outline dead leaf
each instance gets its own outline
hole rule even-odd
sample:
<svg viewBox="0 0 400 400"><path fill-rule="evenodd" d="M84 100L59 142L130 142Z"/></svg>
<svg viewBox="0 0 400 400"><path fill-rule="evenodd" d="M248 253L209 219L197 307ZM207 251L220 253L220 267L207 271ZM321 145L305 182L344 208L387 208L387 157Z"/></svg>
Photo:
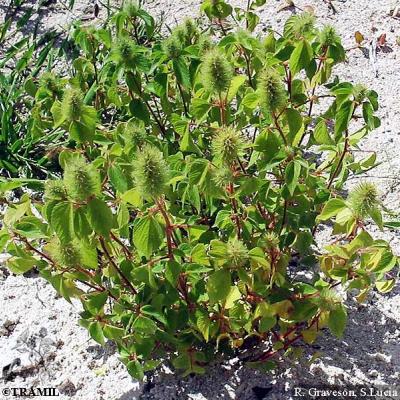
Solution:
<svg viewBox="0 0 400 400"><path fill-rule="evenodd" d="M380 35L378 39L378 44L380 47L384 47L386 43L386 33L384 33Z"/></svg>
<svg viewBox="0 0 400 400"><path fill-rule="evenodd" d="M99 6L96 1L94 8L94 14L96 18L98 17L99 13Z"/></svg>
<svg viewBox="0 0 400 400"><path fill-rule="evenodd" d="M357 31L356 31L354 35L355 36L355 40L358 45L360 45L365 39L361 32Z"/></svg>
<svg viewBox="0 0 400 400"><path fill-rule="evenodd" d="M315 11L313 7L308 5L306 7L305 5L303 10L308 13L312 15L316 14L315 13Z"/></svg>

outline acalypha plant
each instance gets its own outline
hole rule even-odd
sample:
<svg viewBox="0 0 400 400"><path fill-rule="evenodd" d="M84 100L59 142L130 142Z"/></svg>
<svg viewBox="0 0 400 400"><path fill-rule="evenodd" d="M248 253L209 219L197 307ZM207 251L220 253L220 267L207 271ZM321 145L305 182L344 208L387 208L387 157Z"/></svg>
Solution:
<svg viewBox="0 0 400 400"><path fill-rule="evenodd" d="M234 9L222 0L205 0L201 9L210 23L185 20L165 38L155 20L138 4L128 3L101 28L74 25L70 37L74 63L60 77L49 71L27 83L25 103L34 117L33 129L45 133L63 129L66 141L57 148L62 177L45 181L43 196L24 194L17 200L4 200L7 204L0 236L1 248L10 254L8 266L13 273L24 273L34 267L65 299L78 298L82 303L81 323L99 344L112 339L130 373L139 379L162 363L170 363L185 374L203 373L208 363L217 356L240 355L253 366L269 369L283 356L300 356L301 344L314 342L324 327L339 337L345 329L347 314L344 299L345 292L363 302L371 290L387 292L393 288L398 259L384 240L375 240L367 230L373 224L383 230L385 209L374 185L361 179L347 197L342 189L347 179L375 167L376 153L354 152L362 138L379 125L377 93L357 83L342 82L332 73L337 63L345 61L346 53L333 26L316 27L314 15L305 12L288 18L282 33L258 30L259 20L255 10L266 0L253 0L246 9ZM316 245L315 237L324 223L332 238L323 249ZM22 185L24 180L2 181L2 193Z"/></svg>

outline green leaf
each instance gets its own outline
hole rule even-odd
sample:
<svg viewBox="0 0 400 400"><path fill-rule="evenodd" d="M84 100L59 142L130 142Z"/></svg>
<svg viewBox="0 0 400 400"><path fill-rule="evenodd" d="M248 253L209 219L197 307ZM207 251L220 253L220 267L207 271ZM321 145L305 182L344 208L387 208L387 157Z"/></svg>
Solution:
<svg viewBox="0 0 400 400"><path fill-rule="evenodd" d="M227 97L227 101L228 103L232 101L236 95L239 89L244 83L247 79L247 77L243 75L237 75L232 79L228 92Z"/></svg>
<svg viewBox="0 0 400 400"><path fill-rule="evenodd" d="M300 163L294 160L292 160L287 166L285 172L285 180L289 191L292 196L293 196L295 190L297 185L298 185L298 180L300 176L301 171L301 167Z"/></svg>
<svg viewBox="0 0 400 400"><path fill-rule="evenodd" d="M70 124L69 128L70 138L78 143L89 142L93 141L95 131L81 122L79 121L74 121Z"/></svg>
<svg viewBox="0 0 400 400"><path fill-rule="evenodd" d="M291 55L289 60L289 64L292 74L294 75L302 69L306 68L310 63L313 58L313 51L310 45L307 40L303 39L303 40L299 41L295 47Z"/></svg>
<svg viewBox="0 0 400 400"><path fill-rule="evenodd" d="M136 222L134 226L133 241L138 251L143 254L147 258L149 258L153 252L159 248L162 242L164 235L163 229L158 221L155 217L151 215L147 215Z"/></svg>
<svg viewBox="0 0 400 400"><path fill-rule="evenodd" d="M196 324L198 329L203 336L206 342L208 342L209 338L209 337L211 322L210 318L204 313L200 313L198 317L197 318Z"/></svg>
<svg viewBox="0 0 400 400"><path fill-rule="evenodd" d="M111 182L115 189L122 193L126 192L128 189L128 183L126 178L122 170L119 166L114 164L109 167L108 171L108 175Z"/></svg>
<svg viewBox="0 0 400 400"><path fill-rule="evenodd" d="M141 315L139 315L135 320L133 324L133 326L134 330L141 334L144 334L149 336L154 335L157 329L157 326L155 322L151 319L145 316Z"/></svg>
<svg viewBox="0 0 400 400"><path fill-rule="evenodd" d="M266 255L264 251L261 247L256 247L252 249L251 249L248 254L252 265L257 266L261 266L266 269L269 269L270 265L270 263L266 256Z"/></svg>
<svg viewBox="0 0 400 400"><path fill-rule="evenodd" d="M197 121L200 122L204 120L212 106L209 102L200 98L194 98L192 101L190 108L190 112Z"/></svg>
<svg viewBox="0 0 400 400"><path fill-rule="evenodd" d="M144 374L143 369L139 361L138 360L128 361L127 367L129 374L136 379L140 381L142 381L144 377Z"/></svg>
<svg viewBox="0 0 400 400"><path fill-rule="evenodd" d="M186 131L182 138L180 142L180 149L182 152L195 153L200 155L201 153L200 149L199 148L194 142L190 132Z"/></svg>
<svg viewBox="0 0 400 400"><path fill-rule="evenodd" d="M139 191L135 188L133 188L124 193L121 197L121 200L124 202L132 205L139 208L141 207L143 203L143 199Z"/></svg>
<svg viewBox="0 0 400 400"><path fill-rule="evenodd" d="M229 293L225 301L224 307L226 308L224 309L230 309L234 307L239 299L243 296L242 295L238 287L236 286L231 286L230 292Z"/></svg>
<svg viewBox="0 0 400 400"><path fill-rule="evenodd" d="M266 332L270 330L275 326L276 322L276 317L270 317L266 316L268 317L263 317L260 319L259 326L259 330L261 333Z"/></svg>
<svg viewBox="0 0 400 400"><path fill-rule="evenodd" d="M301 115L297 110L292 108L288 108L285 112L289 127L288 143L294 146L298 145L304 131L303 119Z"/></svg>
<svg viewBox="0 0 400 400"><path fill-rule="evenodd" d="M85 307L94 315L95 315L99 314L106 302L108 298L108 294L107 291L102 292L88 295L87 298L84 303Z"/></svg>
<svg viewBox="0 0 400 400"><path fill-rule="evenodd" d="M104 337L100 323L97 320L96 322L92 322L89 326L89 332L91 337L97 342L102 345L106 344L105 343Z"/></svg>
<svg viewBox="0 0 400 400"><path fill-rule="evenodd" d="M240 105L251 110L253 110L258 106L259 102L259 96L257 92L250 92L252 93L248 93L243 99Z"/></svg>
<svg viewBox="0 0 400 400"><path fill-rule="evenodd" d="M335 136L337 137L348 128L349 123L352 117L354 110L354 102L352 101L345 101L341 106L336 115L335 132Z"/></svg>
<svg viewBox="0 0 400 400"><path fill-rule="evenodd" d="M317 218L322 221L327 220L338 214L341 211L346 208L347 208L347 206L344 200L339 198L333 198L328 201L325 205L321 213Z"/></svg>
<svg viewBox="0 0 400 400"><path fill-rule="evenodd" d="M7 260L7 266L13 274L20 275L25 273L32 269L39 262L32 257L13 257Z"/></svg>
<svg viewBox="0 0 400 400"><path fill-rule="evenodd" d="M153 306L151 305L145 305L141 307L141 312L146 315L150 316L154 318L163 324L166 325L168 324L167 320L164 315Z"/></svg>
<svg viewBox="0 0 400 400"><path fill-rule="evenodd" d="M341 338L344 332L347 320L347 313L345 307L341 304L337 309L330 311L328 321L328 326L331 331L334 335Z"/></svg>
<svg viewBox="0 0 400 400"><path fill-rule="evenodd" d="M55 205L51 212L51 219L50 223L60 241L64 243L67 243L71 241L73 237L74 222L73 207L72 203L66 202L60 202L59 204Z"/></svg>
<svg viewBox="0 0 400 400"><path fill-rule="evenodd" d="M380 293L387 293L391 291L394 287L396 283L396 281L395 279L391 279L389 280L383 281L379 281L375 282L375 285L377 289Z"/></svg>
<svg viewBox="0 0 400 400"><path fill-rule="evenodd" d="M317 124L314 129L314 137L315 141L319 144L323 144L328 145L334 144L334 142L330 136L329 133L325 120L321 119Z"/></svg>
<svg viewBox="0 0 400 400"><path fill-rule="evenodd" d="M173 67L176 77L177 81L186 89L190 89L191 85L190 80L190 74L189 69L183 57L179 57L181 58L175 59L173 61Z"/></svg>
<svg viewBox="0 0 400 400"><path fill-rule="evenodd" d="M103 328L103 333L105 337L111 340L118 340L122 338L125 334L125 333L124 329L111 325L106 324Z"/></svg>
<svg viewBox="0 0 400 400"><path fill-rule="evenodd" d="M211 274L207 283L207 290L211 304L215 304L219 301L224 301L230 293L231 287L231 276L229 271L224 269L220 269Z"/></svg>
<svg viewBox="0 0 400 400"><path fill-rule="evenodd" d="M110 209L105 202L99 199L95 198L90 200L87 206L87 216L90 224L94 231L98 234L104 237L108 237L111 229L114 227L114 217Z"/></svg>
<svg viewBox="0 0 400 400"><path fill-rule="evenodd" d="M207 266L211 265L207 255L205 245L201 243L199 243L192 249L191 256L191 261L198 264Z"/></svg>
<svg viewBox="0 0 400 400"><path fill-rule="evenodd" d="M381 210L377 207L373 207L375 208L371 208L368 212L369 215L379 228L382 232L383 230L383 220Z"/></svg>
<svg viewBox="0 0 400 400"><path fill-rule="evenodd" d="M310 247L313 242L313 237L311 233L307 231L301 231L297 233L295 244L294 242L293 247L300 252L300 254L304 254L310 251Z"/></svg>

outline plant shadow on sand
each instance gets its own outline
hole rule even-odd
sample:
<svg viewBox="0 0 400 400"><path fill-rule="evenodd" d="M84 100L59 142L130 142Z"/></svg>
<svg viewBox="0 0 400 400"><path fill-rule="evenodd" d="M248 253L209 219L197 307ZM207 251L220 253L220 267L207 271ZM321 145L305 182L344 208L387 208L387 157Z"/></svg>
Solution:
<svg viewBox="0 0 400 400"><path fill-rule="evenodd" d="M400 288L396 288L385 300L388 308L384 310L380 309L379 295L373 293L365 304L359 304L354 301L348 301L349 320L343 338L337 339L325 330L315 343L304 347L304 357L300 364L287 360L283 362L275 372L269 374L238 364L216 364L208 369L205 375L191 376L184 378L163 372L156 373L144 386L140 400L175 399L202 399L213 400L222 398L248 400L275 399L283 400L292 398L295 387L327 389L331 386L346 388L353 386L369 388L397 384L400 371L399 314L395 307L389 305L396 302L396 297L400 296ZM306 359L311 357L316 351L322 354L311 367L307 363ZM117 400L133 400L138 393L129 391Z"/></svg>

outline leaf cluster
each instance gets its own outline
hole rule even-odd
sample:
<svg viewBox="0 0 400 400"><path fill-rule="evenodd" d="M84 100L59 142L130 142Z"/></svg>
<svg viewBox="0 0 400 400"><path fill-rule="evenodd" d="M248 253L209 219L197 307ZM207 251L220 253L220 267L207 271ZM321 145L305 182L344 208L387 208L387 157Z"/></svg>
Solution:
<svg viewBox="0 0 400 400"><path fill-rule="evenodd" d="M245 348L250 341L266 342L271 348L251 358L252 366L270 368L279 355L298 357L294 344L303 341L311 344L324 326L340 337L346 325L346 308L335 287L356 293L361 302L373 288L387 293L395 284L393 272L399 261L385 241L375 239L367 232L371 220L382 229L384 208L373 185L364 183L344 199L340 191L348 178L375 167L375 152L360 160L354 154L361 139L379 125L377 93L333 76L334 67L345 59L345 52L332 27L316 29L313 15L301 14L289 18L281 36L271 31L259 36L252 33L258 22L255 9L265 2L256 0L246 10L234 9L222 0L204 1L202 10L213 23L201 30L193 20L177 27L167 39L154 34L154 20L139 6L118 11L105 28L76 27L74 36L79 53L71 75L60 77L45 75L34 85L35 118L65 132L71 145L58 155L64 178L47 182L43 202L36 203L27 195L8 205L0 235L0 245L10 253L9 269L22 274L35 266L67 301L76 296L82 303L81 323L99 344L108 339L116 342L122 359L133 376L139 378L165 361L187 374L204 372L205 366L220 352L227 356ZM332 242L320 254L314 238L320 223L333 221ZM0 190L4 192L23 185L22 181L2 181ZM236 20L246 27L233 27Z"/></svg>

